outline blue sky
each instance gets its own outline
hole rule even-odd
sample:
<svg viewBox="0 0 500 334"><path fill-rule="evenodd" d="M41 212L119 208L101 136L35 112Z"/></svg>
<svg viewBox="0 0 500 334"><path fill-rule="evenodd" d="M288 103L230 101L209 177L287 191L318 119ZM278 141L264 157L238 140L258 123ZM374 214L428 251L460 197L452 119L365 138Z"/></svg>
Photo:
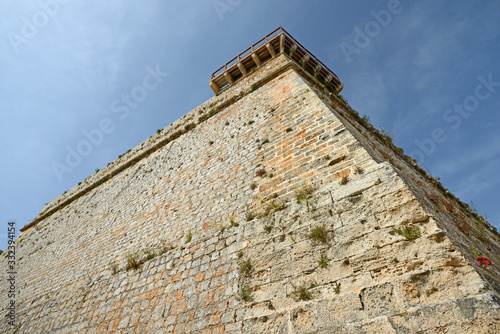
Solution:
<svg viewBox="0 0 500 334"><path fill-rule="evenodd" d="M214 95L207 83L212 72L262 37L281 25L337 74L345 86L343 93L354 109L369 116L374 125L389 132L397 145L420 160L427 169L465 202L472 203L495 227L500 228L500 209L498 203L500 152L500 0L418 1L414 0L352 1L279 1L235 0L117 1L50 0L30 1L0 0L0 139L2 147L0 190L0 249L6 249L7 222L15 220L18 229L30 222L49 202L128 150ZM79 150L88 154L70 168L65 162L69 150ZM88 134L99 128L106 130L102 137L96 136L91 147L81 146ZM133 93L138 98L134 101L125 100ZM64 171L53 167L67 165Z"/></svg>

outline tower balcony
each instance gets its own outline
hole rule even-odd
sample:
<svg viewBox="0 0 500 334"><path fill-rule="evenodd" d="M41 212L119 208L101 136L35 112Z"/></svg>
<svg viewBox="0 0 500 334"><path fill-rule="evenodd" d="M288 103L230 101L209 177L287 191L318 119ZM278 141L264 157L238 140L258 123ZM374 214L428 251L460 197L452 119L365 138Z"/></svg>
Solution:
<svg viewBox="0 0 500 334"><path fill-rule="evenodd" d="M267 62L280 54L284 54L303 68L310 74L316 78L318 82L330 91L337 95L343 89L343 85L340 81L336 74L325 65L309 51L297 41L283 28L279 27L263 38L258 41L212 73L209 84L216 95L236 83L242 78L247 76Z"/></svg>

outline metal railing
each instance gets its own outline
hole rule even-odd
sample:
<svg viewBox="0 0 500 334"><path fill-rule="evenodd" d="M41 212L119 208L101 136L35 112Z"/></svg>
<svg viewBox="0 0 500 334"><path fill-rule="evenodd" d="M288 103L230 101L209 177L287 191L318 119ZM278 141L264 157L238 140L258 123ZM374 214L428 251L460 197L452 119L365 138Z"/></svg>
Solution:
<svg viewBox="0 0 500 334"><path fill-rule="evenodd" d="M270 37L273 36L273 37L278 36L282 33L286 33L288 35L282 27L279 27L269 34L242 52L215 71L213 72L211 77L212 79L219 75L218 72L222 70L226 71L230 66L234 65L236 60L240 61L242 58L250 54L255 51L256 46L257 48L263 45L264 44L259 44L265 41L266 43L268 42ZM279 31L278 35L275 33Z"/></svg>

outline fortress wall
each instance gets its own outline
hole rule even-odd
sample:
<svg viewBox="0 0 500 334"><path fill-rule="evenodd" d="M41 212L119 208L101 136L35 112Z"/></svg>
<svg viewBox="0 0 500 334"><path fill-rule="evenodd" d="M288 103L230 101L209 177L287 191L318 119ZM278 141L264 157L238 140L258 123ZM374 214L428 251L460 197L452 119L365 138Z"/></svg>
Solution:
<svg viewBox="0 0 500 334"><path fill-rule="evenodd" d="M195 126L202 123L213 114L224 109L232 103L247 94L253 91L252 87L261 85L267 82L273 78L288 67L294 63L290 59L283 55L279 55L274 59L266 63L257 71L239 81L237 85L230 87L218 95L208 100L168 126L155 134L139 145L129 150L100 170L87 178L46 205L37 216L34 221L21 229L25 231L34 226L40 221L82 196L86 194L91 190L127 169L153 152L161 148L178 137L180 133L184 133L189 131Z"/></svg>
<svg viewBox="0 0 500 334"><path fill-rule="evenodd" d="M423 205L442 230L488 283L488 287L498 294L500 293L500 266L495 265L486 267L484 263L478 264L476 251L482 256L496 263L500 260L500 233L472 208L455 196L439 182L439 177L435 178L419 166L415 160L405 155L402 149L395 146L389 136L375 129L347 105L333 96L324 94L321 90L316 90L317 94L330 106L349 131L355 136L358 141L377 162L389 162L415 196L417 201Z"/></svg>
<svg viewBox="0 0 500 334"><path fill-rule="evenodd" d="M308 89L293 70L288 70L281 77L235 103L100 186L82 196L41 222L20 240L18 253L22 256L20 274L24 285L18 300L21 306L20 315L36 325L30 329L35 331L54 326L57 322L69 324L82 315L83 299L78 303L78 297L94 286L111 275L110 267L115 263L121 268L125 266L126 256L150 249L159 250L165 245L174 245L179 247L164 254L171 253L195 243L196 256L211 256L214 249L205 254L207 241L232 219L237 223L244 221L248 210L247 205L256 206L265 194L275 190L273 185L281 185L281 194L293 194L294 187L302 186L316 173L304 169L306 162L336 151L349 152L346 146L354 140L347 132L336 135L340 123L330 114L322 115L314 108L319 106L318 101L308 109L291 107L298 89L287 90L300 83L302 91ZM274 178L266 177L259 188L252 191L249 185L262 179L255 176L255 170L261 168L265 159L274 161L265 166L269 174L274 173ZM345 167L333 166L326 168L321 177L331 179L330 174ZM362 157L360 164L370 158L356 147L351 158ZM76 313L60 318L61 312L67 312L68 305L74 307ZM185 244L186 234L190 231L193 237L191 243ZM40 311L51 304L50 313ZM216 242L224 244L225 237L221 236ZM290 133L285 130L289 127L294 127ZM231 260L228 252L224 260ZM235 241L233 236L227 245ZM327 149L327 141L332 146ZM289 163L280 165L285 160Z"/></svg>
<svg viewBox="0 0 500 334"><path fill-rule="evenodd" d="M411 332L417 328L429 333L441 328L452 332L479 333L498 329L499 308L497 297L444 232L429 206L421 203L398 170L380 158L375 148L362 141L374 141L346 119L340 102L317 93L305 75L282 55L271 61L241 82L206 103L129 153L128 160L194 120L197 126L158 148L107 181L82 195L25 231L18 241L20 285L18 317L22 325L18 333L238 333L274 332L279 333L370 333ZM393 231L404 223L419 226L422 236L414 240L407 240ZM157 254L136 269L126 269L127 260L140 259L152 251ZM324 226L325 242L311 238L311 230ZM218 111L203 122L196 121L211 109ZM346 185L338 182L345 176L349 177ZM266 170L266 175L257 176L255 171ZM327 265L321 268L319 261L322 256ZM108 174L118 163L101 172ZM2 285L2 303L6 295Z"/></svg>

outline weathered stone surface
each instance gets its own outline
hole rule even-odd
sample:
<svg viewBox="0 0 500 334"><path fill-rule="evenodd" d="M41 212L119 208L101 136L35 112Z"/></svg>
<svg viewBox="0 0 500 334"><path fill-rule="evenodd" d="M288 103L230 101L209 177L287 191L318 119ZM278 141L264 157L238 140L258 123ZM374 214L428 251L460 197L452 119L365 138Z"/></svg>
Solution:
<svg viewBox="0 0 500 334"><path fill-rule="evenodd" d="M285 55L281 54L235 84L181 118L53 202L40 214L38 224L27 229L17 240L19 286L17 317L21 333L462 333L498 333L500 320L499 291L500 283L498 233L448 194L365 125L359 123L346 106ZM494 262L488 267L479 264L471 247ZM403 225L419 231L419 237L406 239ZM7 287L4 279L0 288L0 300L5 306ZM3 321L0 330L7 333L11 328ZM2 259L3 274L7 260ZM135 267L133 260L144 262Z"/></svg>

